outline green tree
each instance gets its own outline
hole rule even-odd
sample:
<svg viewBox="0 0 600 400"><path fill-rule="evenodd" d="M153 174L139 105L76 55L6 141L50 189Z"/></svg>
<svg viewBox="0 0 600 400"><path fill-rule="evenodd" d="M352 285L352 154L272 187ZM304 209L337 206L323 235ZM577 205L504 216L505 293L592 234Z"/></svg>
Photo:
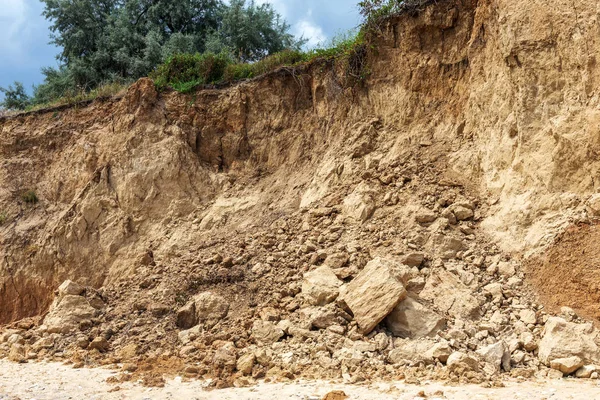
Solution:
<svg viewBox="0 0 600 400"><path fill-rule="evenodd" d="M30 99L26 92L22 83L20 82L14 82L14 84L7 87L9 88L0 87L0 92L4 93L4 100L0 102L0 107L11 110L22 110L26 108L30 103Z"/></svg>
<svg viewBox="0 0 600 400"><path fill-rule="evenodd" d="M52 22L52 42L63 49L58 57L63 67L43 70L46 80L35 89L35 102L46 101L59 94L91 90L106 82L133 80L149 74L160 64L174 55L211 52L215 54L228 54L240 61L254 61L284 49L297 49L305 42L295 39L289 32L289 26L269 4L256 5L253 0L248 4L243 0L232 0L228 6L220 0L42 0L45 4L44 16Z"/></svg>
<svg viewBox="0 0 600 400"><path fill-rule="evenodd" d="M258 5L252 0L247 6L245 0L232 0L229 7L225 8L222 13L222 25L217 34L221 41L223 48L231 49L237 59L244 62L257 60L274 53L287 49L298 49L307 42L303 38L297 39L289 32L290 26L273 8L269 3Z"/></svg>

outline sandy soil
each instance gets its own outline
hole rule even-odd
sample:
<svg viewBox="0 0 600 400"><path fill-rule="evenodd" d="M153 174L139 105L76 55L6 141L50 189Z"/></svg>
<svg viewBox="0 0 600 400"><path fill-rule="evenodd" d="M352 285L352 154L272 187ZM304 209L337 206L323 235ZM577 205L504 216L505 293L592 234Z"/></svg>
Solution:
<svg viewBox="0 0 600 400"><path fill-rule="evenodd" d="M400 383L384 383L368 386L354 386L321 382L297 382L285 384L261 384L252 388L237 388L214 391L205 391L203 382L197 381L184 382L179 377L169 381L164 388L149 388L133 383L117 386L106 383L106 379L114 373L103 369L76 369L56 363L39 363L17 364L0 359L0 400L29 400L80 399L95 400L130 399L134 400L151 399L164 399L251 400L295 399L304 400L318 400L331 391L342 390L352 399L405 400L422 399L424 393L429 400L436 399L502 400L511 399L536 400L561 399L583 399L588 400L600 398L600 386L596 381L573 380L558 380L520 383L507 381L506 387L489 389L478 386L451 387L436 383L425 383L421 386L407 385Z"/></svg>

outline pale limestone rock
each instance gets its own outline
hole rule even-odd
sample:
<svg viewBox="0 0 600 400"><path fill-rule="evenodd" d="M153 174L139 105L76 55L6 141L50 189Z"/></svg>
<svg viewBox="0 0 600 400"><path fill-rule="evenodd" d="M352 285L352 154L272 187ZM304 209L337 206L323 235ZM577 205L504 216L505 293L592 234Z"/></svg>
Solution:
<svg viewBox="0 0 600 400"><path fill-rule="evenodd" d="M449 357L452 353L452 350L448 342L443 342L437 343L430 348L426 353L427 358L439 359L438 360L443 363L446 363Z"/></svg>
<svg viewBox="0 0 600 400"><path fill-rule="evenodd" d="M474 216L474 213L472 209L459 205L452 207L452 211L458 221L462 221L470 219Z"/></svg>
<svg viewBox="0 0 600 400"><path fill-rule="evenodd" d="M376 206L373 194L373 190L369 188L367 184L363 182L357 186L353 192L344 199L343 204L343 213L348 216L351 217L360 222L365 222L372 216L376 209Z"/></svg>
<svg viewBox="0 0 600 400"><path fill-rule="evenodd" d="M433 336L440 330L444 328L446 321L438 314L424 306L418 300L408 297L400 302L386 318L385 322L390 332L399 337L413 338L428 337Z"/></svg>
<svg viewBox="0 0 600 400"><path fill-rule="evenodd" d="M227 316L229 309L229 305L224 298L210 292L204 292L197 295L183 307L178 310L177 315L177 325L183 329L188 329L200 323L204 323L210 326L214 326L219 321Z"/></svg>
<svg viewBox="0 0 600 400"><path fill-rule="evenodd" d="M346 286L342 298L352 312L362 333L367 334L373 330L377 324L383 320L399 303L407 297L407 292L398 276L397 263L391 260L379 258L375 258L368 263L355 279Z"/></svg>
<svg viewBox="0 0 600 400"><path fill-rule="evenodd" d="M236 367L238 371L245 375L250 375L256 361L256 357L254 353L250 352L239 357L237 361Z"/></svg>
<svg viewBox="0 0 600 400"><path fill-rule="evenodd" d="M591 323L585 324L579 324L568 322L561 318L557 317L550 317L546 323L542 339L538 346L538 358L548 366L553 360L567 358L575 356L580 358L585 363L592 363L600 361L600 350L595 341L597 337L597 332Z"/></svg>
<svg viewBox="0 0 600 400"><path fill-rule="evenodd" d="M476 351L477 354L481 356L483 360L491 365L494 369L498 373L502 367L505 371L510 371L510 352L506 343L502 342L498 342L487 346Z"/></svg>
<svg viewBox="0 0 600 400"><path fill-rule="evenodd" d="M457 351L452 353L447 360L447 366L452 370L456 368L464 368L469 369L475 371L479 371L479 361L473 357L462 352Z"/></svg>
<svg viewBox="0 0 600 400"><path fill-rule="evenodd" d="M58 291L60 297L62 297L66 295L73 295L77 296L81 295L84 290L84 287L70 280L66 280L59 286Z"/></svg>
<svg viewBox="0 0 600 400"><path fill-rule="evenodd" d="M572 357L560 358L555 359L550 362L550 368L561 371L563 374L568 375L576 371L584 365L583 361L580 357L574 356L570 356Z"/></svg>
<svg viewBox="0 0 600 400"><path fill-rule="evenodd" d="M591 377L593 373L597 372L600 368L600 367L599 367L595 365L584 365L575 372L575 377L580 378L586 379Z"/></svg>
<svg viewBox="0 0 600 400"><path fill-rule="evenodd" d="M343 282L339 280L334 272L327 266L322 266L305 274L302 286L302 292L310 304L321 306L332 302L339 296L339 289Z"/></svg>
<svg viewBox="0 0 600 400"><path fill-rule="evenodd" d="M85 298L77 295L66 295L61 298L57 298L51 307L50 311L44 319L44 324L47 328L49 333L67 333L75 330L79 328L80 323L91 320L98 313L89 303Z"/></svg>
<svg viewBox="0 0 600 400"><path fill-rule="evenodd" d="M525 309L520 311L519 316L522 322L526 324L535 324L537 321L536 312L530 309Z"/></svg>

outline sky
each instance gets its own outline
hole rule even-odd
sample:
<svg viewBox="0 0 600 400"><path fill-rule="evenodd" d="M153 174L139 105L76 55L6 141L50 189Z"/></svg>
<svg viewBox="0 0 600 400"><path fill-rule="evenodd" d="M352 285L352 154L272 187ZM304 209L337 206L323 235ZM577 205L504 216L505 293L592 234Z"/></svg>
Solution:
<svg viewBox="0 0 600 400"><path fill-rule="evenodd" d="M6 87L16 81L22 82L30 94L33 86L42 82L43 76L40 71L43 66L59 66L56 57L60 50L49 43L49 22L42 16L43 4L38 0L0 0L0 87ZM308 41L307 46L314 46L329 39L336 34L357 27L360 21L357 5L358 0L257 0L257 3L270 2L291 26L292 33L298 36L304 36Z"/></svg>

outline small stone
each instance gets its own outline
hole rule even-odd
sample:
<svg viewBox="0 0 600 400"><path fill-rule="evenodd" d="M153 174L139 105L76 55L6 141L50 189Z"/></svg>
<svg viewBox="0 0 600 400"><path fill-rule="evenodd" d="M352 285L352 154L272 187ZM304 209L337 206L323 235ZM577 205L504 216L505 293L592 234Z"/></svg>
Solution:
<svg viewBox="0 0 600 400"><path fill-rule="evenodd" d="M468 220L474 216L474 214L473 210L462 206L456 206L452 208L452 210L457 220L460 221Z"/></svg>
<svg viewBox="0 0 600 400"><path fill-rule="evenodd" d="M60 285L58 289L59 295L61 297L67 295L73 295L77 296L81 295L84 290L84 287L70 280L66 280Z"/></svg>
<svg viewBox="0 0 600 400"><path fill-rule="evenodd" d="M271 322L259 320L255 320L253 324L251 336L259 343L262 344L271 344L277 342L280 338L284 336L283 330Z"/></svg>
<svg viewBox="0 0 600 400"><path fill-rule="evenodd" d="M395 336L406 338L432 337L445 327L446 322L444 318L429 309L415 299L408 297L400 302L386 318L385 322L387 327Z"/></svg>
<svg viewBox="0 0 600 400"><path fill-rule="evenodd" d="M97 337L89 344L88 349L91 350L95 349L101 352L105 352L108 350L109 344L107 340L103 337Z"/></svg>
<svg viewBox="0 0 600 400"><path fill-rule="evenodd" d="M499 262L498 265L498 273L503 276L507 278L509 278L515 275L516 271L514 265L510 262Z"/></svg>
<svg viewBox="0 0 600 400"><path fill-rule="evenodd" d="M423 262L425 257L423 253L417 253L411 253L405 256L403 260L404 264L410 267L419 267L421 266Z"/></svg>
<svg viewBox="0 0 600 400"><path fill-rule="evenodd" d="M15 343L10 348L8 356L9 361L15 362L18 363L22 363L26 362L26 353L25 348L23 345Z"/></svg>
<svg viewBox="0 0 600 400"><path fill-rule="evenodd" d="M437 219L437 215L432 211L428 209L421 209L415 216L416 223L417 222L423 224L431 223L435 221Z"/></svg>
<svg viewBox="0 0 600 400"><path fill-rule="evenodd" d="M343 282L339 280L334 272L327 266L322 266L314 270L305 274L302 286L302 292L310 303L314 305L324 305L332 302L339 296L339 289Z"/></svg>
<svg viewBox="0 0 600 400"><path fill-rule="evenodd" d="M575 376L578 378L586 379L591 377L594 372L598 371L599 367L595 365L584 365L576 371Z"/></svg>
<svg viewBox="0 0 600 400"><path fill-rule="evenodd" d="M576 356L571 356L573 357L555 359L550 362L550 368L561 371L563 374L568 375L574 372L580 368L584 365L582 359Z"/></svg>
<svg viewBox="0 0 600 400"><path fill-rule="evenodd" d="M247 353L239 357L236 366L237 370L241 372L242 374L246 375L250 375L252 372L256 359L256 358L255 354L251 353Z"/></svg>
<svg viewBox="0 0 600 400"><path fill-rule="evenodd" d="M535 311L529 309L525 309L520 311L519 316L521 320L522 321L526 324L535 324L537 321L537 319Z"/></svg>
<svg viewBox="0 0 600 400"><path fill-rule="evenodd" d="M462 352L456 352L452 353L447 360L447 366L452 370L456 368L466 368L475 371L479 371L479 362L474 358Z"/></svg>

